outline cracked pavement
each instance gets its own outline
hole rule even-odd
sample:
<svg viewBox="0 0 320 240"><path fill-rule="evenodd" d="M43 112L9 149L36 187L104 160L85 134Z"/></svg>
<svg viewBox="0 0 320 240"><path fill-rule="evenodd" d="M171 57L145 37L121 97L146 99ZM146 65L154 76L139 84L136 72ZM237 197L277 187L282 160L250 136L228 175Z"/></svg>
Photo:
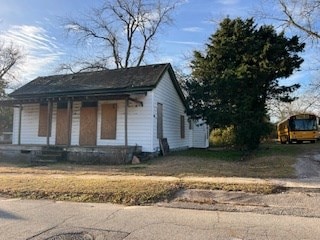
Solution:
<svg viewBox="0 0 320 240"><path fill-rule="evenodd" d="M269 195L251 193L237 192L232 192L192 189L188 190L184 190L178 193L173 200L169 202L159 203L158 206L175 208L194 209L199 209L215 211L238 212L249 212L262 214L283 215L306 217L320 218L320 207L319 209L320 196L320 192L296 192L290 191L277 194L267 194Z"/></svg>
<svg viewBox="0 0 320 240"><path fill-rule="evenodd" d="M0 239L27 239L31 240L48 239L101 239L116 240L123 239L127 240L140 239L218 239L224 240L255 239L312 239L320 234L319 217L305 217L286 215L263 214L251 212L230 212L172 208L153 206L136 206L132 207L109 204L81 203L8 199L0 199Z"/></svg>

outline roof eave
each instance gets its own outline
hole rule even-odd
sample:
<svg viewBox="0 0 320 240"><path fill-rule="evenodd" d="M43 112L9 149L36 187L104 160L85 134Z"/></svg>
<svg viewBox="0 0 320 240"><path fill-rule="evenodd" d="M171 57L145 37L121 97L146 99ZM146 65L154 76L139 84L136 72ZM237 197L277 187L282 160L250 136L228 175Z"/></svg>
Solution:
<svg viewBox="0 0 320 240"><path fill-rule="evenodd" d="M147 87L128 88L122 89L98 89L84 90L57 92L45 92L37 94L10 94L9 96L14 99L33 98L42 98L61 97L65 97L82 96L103 95L109 96L116 95L130 94L140 92L146 92L150 91L155 87L153 86L149 86Z"/></svg>
<svg viewBox="0 0 320 240"><path fill-rule="evenodd" d="M124 89L116 91L115 90L111 91L110 90L106 91L98 91L94 90L90 91L73 91L67 92L51 93L31 94L17 95L8 99L4 100L0 100L0 106L14 106L20 104L35 103L44 102L49 100L60 101L64 101L70 99L75 101L90 100L104 100L102 99L110 100L117 100L124 99L133 95L140 95L138 94L146 95L148 91L150 91L155 87L146 87L142 88L138 88Z"/></svg>
<svg viewBox="0 0 320 240"><path fill-rule="evenodd" d="M172 80L174 86L186 110L190 109L189 108L189 105L188 105L185 97L181 89L180 84L179 84L173 69L171 65L171 64L168 63L164 69L159 76L156 85L158 84L165 73L167 70Z"/></svg>

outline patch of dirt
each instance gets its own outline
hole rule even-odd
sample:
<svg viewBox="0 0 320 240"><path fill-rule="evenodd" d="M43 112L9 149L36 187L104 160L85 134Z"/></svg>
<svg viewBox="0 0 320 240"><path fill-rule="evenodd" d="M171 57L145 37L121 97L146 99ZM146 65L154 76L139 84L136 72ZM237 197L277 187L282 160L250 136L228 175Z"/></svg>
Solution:
<svg viewBox="0 0 320 240"><path fill-rule="evenodd" d="M297 176L297 178L302 179L319 179L320 181L320 151L314 151L303 155L299 157L294 167L295 167Z"/></svg>

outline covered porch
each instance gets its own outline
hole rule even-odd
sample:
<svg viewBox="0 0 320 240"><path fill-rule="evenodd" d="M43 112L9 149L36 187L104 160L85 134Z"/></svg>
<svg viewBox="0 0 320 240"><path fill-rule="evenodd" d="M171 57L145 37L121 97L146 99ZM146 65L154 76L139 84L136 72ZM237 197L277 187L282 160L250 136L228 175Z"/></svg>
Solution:
<svg viewBox="0 0 320 240"><path fill-rule="evenodd" d="M147 94L144 92L132 94L128 93L124 94L110 94L106 95L92 94L87 94L84 96L58 96L34 97L4 100L0 101L0 106L15 107L15 118L13 144L0 145L0 156L4 158L17 159L29 161L34 161L43 157L45 151L57 151L61 152L61 156L57 156L57 161L67 161L86 164L118 164L131 162L133 156L141 153L141 146L128 144L128 106L133 103L141 107L144 105L139 99ZM26 124L27 114L38 117L31 119L33 126L33 132L30 138L37 138L35 141L26 141L22 135L29 131L30 125ZM121 116L121 131L117 131L117 110L117 105L121 105L121 111L125 111Z"/></svg>

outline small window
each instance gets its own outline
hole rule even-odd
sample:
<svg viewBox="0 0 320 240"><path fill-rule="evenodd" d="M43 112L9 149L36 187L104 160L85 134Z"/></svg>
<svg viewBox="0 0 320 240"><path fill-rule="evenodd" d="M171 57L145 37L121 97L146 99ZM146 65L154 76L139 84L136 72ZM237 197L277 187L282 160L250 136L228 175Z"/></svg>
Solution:
<svg viewBox="0 0 320 240"><path fill-rule="evenodd" d="M182 114L180 117L180 134L182 139L186 138L185 137L185 118Z"/></svg>

